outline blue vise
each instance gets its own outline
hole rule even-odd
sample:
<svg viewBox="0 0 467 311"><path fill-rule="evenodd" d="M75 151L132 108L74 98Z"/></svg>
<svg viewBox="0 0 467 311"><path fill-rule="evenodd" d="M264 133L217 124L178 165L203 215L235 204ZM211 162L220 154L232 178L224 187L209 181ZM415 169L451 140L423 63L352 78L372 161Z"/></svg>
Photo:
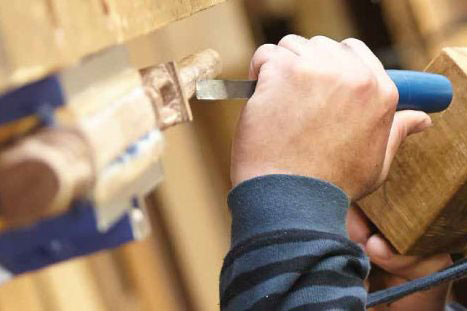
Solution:
<svg viewBox="0 0 467 311"><path fill-rule="evenodd" d="M46 267L69 259L116 247L123 244L137 239L131 213L141 208L136 199L129 199L128 205L133 207L104 232L98 230L96 214L92 201L76 201L71 209L65 214L39 222L32 226L0 233L0 284L16 275ZM55 75L42 80L20 88L0 96L0 132L3 125L29 117L37 117L44 127L53 125L54 110L64 104L64 98L59 79Z"/></svg>

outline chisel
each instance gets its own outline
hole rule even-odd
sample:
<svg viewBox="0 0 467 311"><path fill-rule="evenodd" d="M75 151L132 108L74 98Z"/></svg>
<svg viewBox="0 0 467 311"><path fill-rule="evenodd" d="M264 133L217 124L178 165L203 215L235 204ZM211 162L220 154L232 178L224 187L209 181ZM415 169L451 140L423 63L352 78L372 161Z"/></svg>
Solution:
<svg viewBox="0 0 467 311"><path fill-rule="evenodd" d="M417 110L429 113L441 112L449 107L453 97L453 89L451 81L445 76L437 74L423 72L400 70L387 70L387 73L394 82L399 92L399 101L397 110ZM248 99L254 94L257 81L209 80L206 80L197 82L196 93L197 99L202 100Z"/></svg>

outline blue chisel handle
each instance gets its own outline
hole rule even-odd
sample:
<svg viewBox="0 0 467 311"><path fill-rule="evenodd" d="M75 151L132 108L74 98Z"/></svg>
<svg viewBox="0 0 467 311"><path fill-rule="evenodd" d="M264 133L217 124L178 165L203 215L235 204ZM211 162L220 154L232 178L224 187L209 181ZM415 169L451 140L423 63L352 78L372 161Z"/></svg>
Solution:
<svg viewBox="0 0 467 311"><path fill-rule="evenodd" d="M394 82L399 92L399 101L397 110L414 110L423 111L429 113L440 112L448 108L453 98L453 87L451 81L445 76L437 74L423 72L399 70L387 70L387 73Z"/></svg>

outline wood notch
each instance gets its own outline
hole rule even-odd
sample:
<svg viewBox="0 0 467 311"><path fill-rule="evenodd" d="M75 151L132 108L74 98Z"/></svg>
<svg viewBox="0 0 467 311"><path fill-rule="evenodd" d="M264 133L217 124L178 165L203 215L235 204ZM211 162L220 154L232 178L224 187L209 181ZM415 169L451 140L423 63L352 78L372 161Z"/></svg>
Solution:
<svg viewBox="0 0 467 311"><path fill-rule="evenodd" d="M359 202L362 209L385 236L401 254L418 255L428 255L442 253L459 253L467 250L467 89L467 48L445 48L439 56L428 66L427 71L445 75L452 81L454 88L454 98L449 110L432 116L434 126L422 133L409 138L402 146L393 164L386 183L375 193Z"/></svg>
<svg viewBox="0 0 467 311"><path fill-rule="evenodd" d="M178 65L172 62L141 70L141 73L146 92L154 107L157 116L159 127L163 129L182 123L192 121L192 112L188 100L195 94L196 82L218 76L222 71L222 65L220 55L214 50L209 49L187 57L180 61Z"/></svg>
<svg viewBox="0 0 467 311"><path fill-rule="evenodd" d="M211 49L191 56L181 61L179 67L174 63L155 66L139 72L128 63L125 51L120 48L114 48L104 53L91 58L79 67L66 71L59 76L66 95L67 104L56 112L57 127L49 129L43 129L24 138L0 153L0 212L9 227L26 225L45 217L65 211L75 198L86 196L101 204L108 205L130 189L132 184L153 178L155 174L149 174L158 162L163 150L163 138L159 131L174 125L193 120L188 100L193 96L196 80L215 78L222 70L219 54ZM138 184L140 189L145 189L145 185Z"/></svg>

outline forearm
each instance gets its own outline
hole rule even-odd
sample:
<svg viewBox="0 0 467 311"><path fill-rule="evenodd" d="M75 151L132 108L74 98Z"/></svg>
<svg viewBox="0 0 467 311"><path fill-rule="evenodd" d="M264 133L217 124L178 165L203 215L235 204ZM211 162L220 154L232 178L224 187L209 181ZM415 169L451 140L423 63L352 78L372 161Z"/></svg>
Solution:
<svg viewBox="0 0 467 311"><path fill-rule="evenodd" d="M233 190L229 197L229 206L232 211L232 248L225 260L221 278L221 309L228 310L263 309L267 310L320 309L339 308L351 310L364 310L367 295L363 282L369 270L368 260L360 248L348 240L345 228L345 217L349 203L347 197L342 191L327 183L304 177L281 175L270 175L245 182Z"/></svg>

